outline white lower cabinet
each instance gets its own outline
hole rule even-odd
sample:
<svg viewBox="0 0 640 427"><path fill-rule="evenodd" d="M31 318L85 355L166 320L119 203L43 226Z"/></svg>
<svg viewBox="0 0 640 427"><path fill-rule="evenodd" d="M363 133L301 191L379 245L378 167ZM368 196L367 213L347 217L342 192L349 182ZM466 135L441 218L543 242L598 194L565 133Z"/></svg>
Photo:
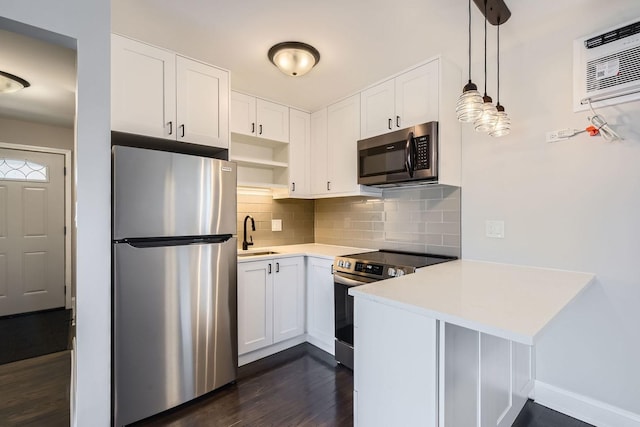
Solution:
<svg viewBox="0 0 640 427"><path fill-rule="evenodd" d="M246 262L238 264L238 352L241 356L251 352L256 351L298 336L304 337L305 303L304 257L300 256Z"/></svg>
<svg viewBox="0 0 640 427"><path fill-rule="evenodd" d="M335 354L334 284L332 266L334 261L321 258L309 257L307 259L307 341L319 348L333 355Z"/></svg>

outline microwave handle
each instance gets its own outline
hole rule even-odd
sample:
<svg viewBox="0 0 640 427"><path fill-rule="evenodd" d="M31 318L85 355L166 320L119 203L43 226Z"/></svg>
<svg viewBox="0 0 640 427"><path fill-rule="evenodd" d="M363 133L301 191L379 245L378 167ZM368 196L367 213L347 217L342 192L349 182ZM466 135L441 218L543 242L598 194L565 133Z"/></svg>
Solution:
<svg viewBox="0 0 640 427"><path fill-rule="evenodd" d="M415 167L415 148L414 137L413 132L410 132L407 138L405 149L405 155L406 159L405 164L405 168L411 178L413 178Z"/></svg>

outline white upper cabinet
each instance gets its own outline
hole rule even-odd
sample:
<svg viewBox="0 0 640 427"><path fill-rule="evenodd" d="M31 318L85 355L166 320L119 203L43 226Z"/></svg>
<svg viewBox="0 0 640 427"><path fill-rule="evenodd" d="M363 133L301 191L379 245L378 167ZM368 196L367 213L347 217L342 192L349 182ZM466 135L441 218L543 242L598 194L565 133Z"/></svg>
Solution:
<svg viewBox="0 0 640 427"><path fill-rule="evenodd" d="M112 35L111 115L112 129L125 132L175 140L176 130L176 101L175 54L171 52L138 42L116 35Z"/></svg>
<svg viewBox="0 0 640 427"><path fill-rule="evenodd" d="M290 108L290 129L289 160L289 197L307 197L310 193L310 168L311 158L310 149L311 127L311 118L309 113Z"/></svg>
<svg viewBox="0 0 640 427"><path fill-rule="evenodd" d="M228 147L229 129L228 123L229 113L228 103L229 97L229 79L228 72L202 63L179 56L177 56L176 68L177 92L177 140L218 147Z"/></svg>
<svg viewBox="0 0 640 427"><path fill-rule="evenodd" d="M231 131L235 133L283 142L289 142L289 107L237 92L231 91Z"/></svg>
<svg viewBox="0 0 640 427"><path fill-rule="evenodd" d="M314 197L328 197L365 195L378 196L382 193L380 189L362 186L357 184L357 144L360 134L360 98L359 94L333 104L324 109L312 114L311 119L312 134L311 143L311 190Z"/></svg>
<svg viewBox="0 0 640 427"><path fill-rule="evenodd" d="M112 69L111 104L112 130L223 148L229 148L229 72L221 69L177 55L172 52L117 35L112 35Z"/></svg>
<svg viewBox="0 0 640 427"><path fill-rule="evenodd" d="M361 138L363 139L423 123L438 120L438 60L427 63L367 89L361 92Z"/></svg>

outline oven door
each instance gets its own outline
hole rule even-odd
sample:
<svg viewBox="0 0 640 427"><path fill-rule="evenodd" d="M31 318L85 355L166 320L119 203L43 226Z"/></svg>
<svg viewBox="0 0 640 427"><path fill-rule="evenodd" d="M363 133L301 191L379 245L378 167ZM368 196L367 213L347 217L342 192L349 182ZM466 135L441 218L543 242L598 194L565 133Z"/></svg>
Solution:
<svg viewBox="0 0 640 427"><path fill-rule="evenodd" d="M354 332L353 328L354 322L354 304L353 297L348 294L349 288L373 282L377 280L363 277L350 275L336 271L334 274L334 291L335 313L335 357L336 361L353 370L353 352L354 342L353 338Z"/></svg>

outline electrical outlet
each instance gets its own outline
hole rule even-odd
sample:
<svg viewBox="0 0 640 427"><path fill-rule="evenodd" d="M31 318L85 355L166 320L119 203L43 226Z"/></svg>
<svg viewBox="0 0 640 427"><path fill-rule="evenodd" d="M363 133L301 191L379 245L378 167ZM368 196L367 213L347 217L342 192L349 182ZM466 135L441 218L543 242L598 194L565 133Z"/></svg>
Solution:
<svg viewBox="0 0 640 427"><path fill-rule="evenodd" d="M272 231L282 231L282 220L280 219L272 219Z"/></svg>
<svg viewBox="0 0 640 427"><path fill-rule="evenodd" d="M504 238L505 235L504 230L504 221L500 220L486 220L485 224L486 230L486 237L495 238Z"/></svg>

